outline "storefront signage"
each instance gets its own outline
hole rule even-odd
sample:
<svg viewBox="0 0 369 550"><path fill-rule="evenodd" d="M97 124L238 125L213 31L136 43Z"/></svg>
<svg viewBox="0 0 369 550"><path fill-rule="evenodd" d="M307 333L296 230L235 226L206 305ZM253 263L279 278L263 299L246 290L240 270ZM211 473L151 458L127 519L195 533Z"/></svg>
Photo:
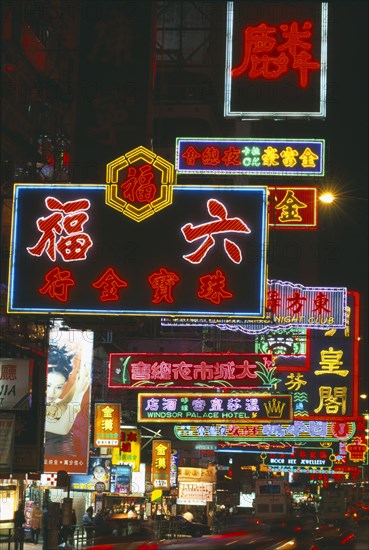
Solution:
<svg viewBox="0 0 369 550"><path fill-rule="evenodd" d="M139 472L141 455L141 434L140 430L132 428L123 428L120 432L120 449L112 449L112 464L128 464L132 467L132 472Z"/></svg>
<svg viewBox="0 0 369 550"><path fill-rule="evenodd" d="M166 440L154 440L152 446L152 482L154 489L158 489L163 490L170 489L171 452L171 442Z"/></svg>
<svg viewBox="0 0 369 550"><path fill-rule="evenodd" d="M289 466L294 468L301 467L307 468L310 467L314 468L318 467L323 468L333 468L334 456L332 448L300 448L296 447L293 456L285 456L262 453L260 456L265 466L279 467L284 466Z"/></svg>
<svg viewBox="0 0 369 550"><path fill-rule="evenodd" d="M277 176L324 176L325 141L321 139L286 139L264 138L201 138L179 137L176 140L176 167L178 174L190 174L247 175L264 176L268 175Z"/></svg>
<svg viewBox="0 0 369 550"><path fill-rule="evenodd" d="M141 389L145 387L161 389L167 387L171 389L200 387L217 388L234 387L246 389L246 388L273 385L264 377L273 372L272 354L200 353L187 353L175 354L163 353L159 354L141 353L114 353L109 355L109 364L108 387L113 388L124 388Z"/></svg>
<svg viewBox="0 0 369 550"><path fill-rule="evenodd" d="M213 502L213 495L214 487L213 483L185 482L179 482L179 485L177 503L179 505L200 505L205 506L207 502Z"/></svg>
<svg viewBox="0 0 369 550"><path fill-rule="evenodd" d="M157 397L152 394L138 394L138 422L157 422L161 420L168 422L187 422L232 423L248 419L254 422L288 422L293 420L291 408L292 404L291 396L285 395L257 394L234 393L230 394L212 393L161 393Z"/></svg>
<svg viewBox="0 0 369 550"><path fill-rule="evenodd" d="M94 430L94 447L119 447L120 441L120 423L121 415L120 404L108 403L95 403Z"/></svg>
<svg viewBox="0 0 369 550"><path fill-rule="evenodd" d="M307 365L293 366L281 365L276 368L276 376L279 380L276 386L281 393L289 393L293 398L294 419L313 420L356 420L358 415L359 387L359 350L360 332L359 325L360 297L357 292L349 291L347 298L347 305L345 313L346 327L342 329L331 329L324 331L311 330L308 343L309 349L309 361Z"/></svg>
<svg viewBox="0 0 369 550"><path fill-rule="evenodd" d="M300 3L286 2L282 4L253 2L231 1L227 3L227 11L224 113L225 117L236 117L241 119L324 118L326 113L328 4L324 2L308 2Z"/></svg>
<svg viewBox="0 0 369 550"><path fill-rule="evenodd" d="M269 186L269 228L279 230L300 230L317 229L318 224L317 209L317 187L275 187Z"/></svg>
<svg viewBox="0 0 369 550"><path fill-rule="evenodd" d="M139 222L124 215L106 203L106 185L57 185L15 184L14 189L13 224L12 228L8 301L8 313L54 313L124 315L224 316L234 318L263 317L265 309L267 218L267 186L213 186L193 185L173 186L173 202L159 213Z"/></svg>
<svg viewBox="0 0 369 550"><path fill-rule="evenodd" d="M290 455L294 453L294 448L292 444L287 442L275 442L277 441L269 442L244 442L224 441L220 441L217 446L216 451L218 453L255 453L260 454L261 450L263 453L286 454Z"/></svg>
<svg viewBox="0 0 369 550"><path fill-rule="evenodd" d="M2 358L0 360L0 410L12 409L13 410L20 410L29 409L30 403L30 370L32 361L28 359Z"/></svg>
<svg viewBox="0 0 369 550"><path fill-rule="evenodd" d="M306 287L302 285L286 281L268 280L266 305L268 310L264 319L247 319L209 318L203 317L196 318L188 316L162 318L161 322L162 326L210 326L214 324L221 330L239 331L248 334L261 334L273 330L295 328L312 328L320 330L339 328L345 328L347 323L347 289L343 287Z"/></svg>
<svg viewBox="0 0 369 550"><path fill-rule="evenodd" d="M251 423L245 424L226 424L180 425L174 426L174 433L177 438L183 440L218 440L232 441L253 440L262 441L266 443L270 441L292 441L296 442L307 441L346 441L352 438L355 433L355 422L296 421L288 424L255 424Z"/></svg>

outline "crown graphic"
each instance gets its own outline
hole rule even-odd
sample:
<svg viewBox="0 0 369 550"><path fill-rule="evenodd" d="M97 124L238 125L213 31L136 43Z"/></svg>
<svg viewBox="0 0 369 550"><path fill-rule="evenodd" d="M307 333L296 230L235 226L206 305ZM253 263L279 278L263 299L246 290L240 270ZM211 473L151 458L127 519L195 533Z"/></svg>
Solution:
<svg viewBox="0 0 369 550"><path fill-rule="evenodd" d="M283 411L286 404L279 401L275 398L272 398L272 399L264 404L265 410L268 417L269 418L281 418L282 416Z"/></svg>

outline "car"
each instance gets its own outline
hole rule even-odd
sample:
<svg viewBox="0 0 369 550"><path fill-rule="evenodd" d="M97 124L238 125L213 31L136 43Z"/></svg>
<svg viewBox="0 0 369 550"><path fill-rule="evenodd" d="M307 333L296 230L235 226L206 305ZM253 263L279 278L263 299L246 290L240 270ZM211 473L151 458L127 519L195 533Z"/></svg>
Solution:
<svg viewBox="0 0 369 550"><path fill-rule="evenodd" d="M357 541L356 526L354 522L350 520L349 521L340 519L342 520L333 521L329 520L325 522L323 520L316 529L310 550L337 550L337 548L344 550L354 550Z"/></svg>
<svg viewBox="0 0 369 550"><path fill-rule="evenodd" d="M236 532L205 536L198 538L192 538L160 541L144 542L134 550L230 550L299 550L298 544L295 538L273 536L260 533L247 533L234 531Z"/></svg>
<svg viewBox="0 0 369 550"><path fill-rule="evenodd" d="M194 537L198 538L204 535L210 535L211 531L208 525L192 521L189 521L181 515L172 516L169 520L162 520L161 525L160 531L160 535L164 538L174 538L183 536L187 536Z"/></svg>

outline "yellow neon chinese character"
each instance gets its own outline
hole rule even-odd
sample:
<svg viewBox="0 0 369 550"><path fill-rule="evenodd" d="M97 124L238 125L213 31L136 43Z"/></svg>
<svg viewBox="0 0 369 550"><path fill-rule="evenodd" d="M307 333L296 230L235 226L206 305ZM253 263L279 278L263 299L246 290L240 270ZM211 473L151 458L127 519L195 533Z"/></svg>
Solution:
<svg viewBox="0 0 369 550"><path fill-rule="evenodd" d="M101 411L104 418L112 418L114 411L114 409L108 406L105 406Z"/></svg>
<svg viewBox="0 0 369 550"><path fill-rule="evenodd" d="M314 161L318 159L319 157L314 153L313 153L309 147L307 147L299 158L302 160L302 167L307 168L315 167L317 165Z"/></svg>
<svg viewBox="0 0 369 550"><path fill-rule="evenodd" d="M315 373L316 375L327 374L336 374L343 377L347 376L349 374L349 370L343 369L339 369L343 362L339 360L342 358L343 352L342 350L334 350L332 346L327 350L321 350L320 354L322 360L318 363L322 366L322 370L316 370Z"/></svg>
<svg viewBox="0 0 369 550"><path fill-rule="evenodd" d="M101 424L102 428L102 430L107 431L112 431L113 429L113 420L111 419L104 419Z"/></svg>
<svg viewBox="0 0 369 550"><path fill-rule="evenodd" d="M167 466L167 462L165 457L158 457L155 462L157 469L166 469Z"/></svg>
<svg viewBox="0 0 369 550"><path fill-rule="evenodd" d="M337 414L341 406L341 414L345 414L346 410L347 398L347 387L335 387L332 393L332 388L328 386L321 386L319 389L319 394L320 400L319 407L313 410L315 413L319 413L324 407L327 414Z"/></svg>
<svg viewBox="0 0 369 550"><path fill-rule="evenodd" d="M294 390L299 391L302 385L306 385L307 381L303 379L303 375L301 373L297 373L297 374L292 373L287 376L290 380L290 381L285 383L285 384L289 390Z"/></svg>

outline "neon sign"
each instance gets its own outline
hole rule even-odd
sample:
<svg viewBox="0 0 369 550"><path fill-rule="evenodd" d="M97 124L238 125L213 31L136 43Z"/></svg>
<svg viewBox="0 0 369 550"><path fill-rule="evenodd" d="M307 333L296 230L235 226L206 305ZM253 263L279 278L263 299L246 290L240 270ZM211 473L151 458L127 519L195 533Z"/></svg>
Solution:
<svg viewBox="0 0 369 550"><path fill-rule="evenodd" d="M206 326L214 324L222 330L240 331L249 334L260 334L279 329L304 328L323 330L338 328L345 328L347 324L347 289L343 287L307 287L286 281L268 280L267 293L267 310L265 318L256 320L250 319L243 320L235 319L219 318L213 319L184 317L180 318L163 318L161 322L163 326L188 325Z"/></svg>
<svg viewBox="0 0 369 550"><path fill-rule="evenodd" d="M317 187L285 187L269 187L269 228L279 230L286 229L290 230L307 229L316 229L318 224L317 217Z"/></svg>
<svg viewBox="0 0 369 550"><path fill-rule="evenodd" d="M246 119L277 118L323 118L326 113L326 91L328 4L324 2L315 6L311 3L306 3L302 6L291 3L279 5L275 11L274 6L266 4L260 9L260 4L256 2L227 2L227 15L224 116L229 117L237 117Z"/></svg>
<svg viewBox="0 0 369 550"><path fill-rule="evenodd" d="M267 354L201 353L161 354L139 353L114 353L109 356L108 388L122 388L141 389L145 387L162 389L166 387L171 389L200 387L205 388L246 388L266 386L271 387L275 383L272 356Z"/></svg>
<svg viewBox="0 0 369 550"><path fill-rule="evenodd" d="M173 187L176 177L173 165L144 147L140 146L107 164L106 177L106 203L110 206L136 222L140 222L171 204L173 199Z"/></svg>
<svg viewBox="0 0 369 550"><path fill-rule="evenodd" d="M324 176L325 141L316 139L232 138L176 138L176 167L178 174L200 174L251 175L263 176L267 175L280 176Z"/></svg>
<svg viewBox="0 0 369 550"><path fill-rule="evenodd" d="M226 424L178 425L174 426L174 433L177 438L183 440L196 440L200 439L207 440L233 441L256 440L264 442L272 441L276 440L281 441L338 441L346 441L352 438L355 433L356 426L354 422L299 421L295 421L289 424L254 424L251 422L247 424L238 423L236 424Z"/></svg>
<svg viewBox="0 0 369 550"><path fill-rule="evenodd" d="M267 220L267 186L223 186L179 185L173 186L173 202L160 212L160 216L151 216L139 223L106 203L107 185L60 185L15 184L9 279L8 312L22 312L123 315L225 316L246 318L263 316L265 307Z"/></svg>
<svg viewBox="0 0 369 550"><path fill-rule="evenodd" d="M229 394L211 393L206 394L190 393L160 393L160 395L146 394L138 394L138 422L157 422L165 419L166 422L232 422L248 419L254 422L265 422L292 421L291 406L291 397L287 395L254 394L236 393Z"/></svg>

